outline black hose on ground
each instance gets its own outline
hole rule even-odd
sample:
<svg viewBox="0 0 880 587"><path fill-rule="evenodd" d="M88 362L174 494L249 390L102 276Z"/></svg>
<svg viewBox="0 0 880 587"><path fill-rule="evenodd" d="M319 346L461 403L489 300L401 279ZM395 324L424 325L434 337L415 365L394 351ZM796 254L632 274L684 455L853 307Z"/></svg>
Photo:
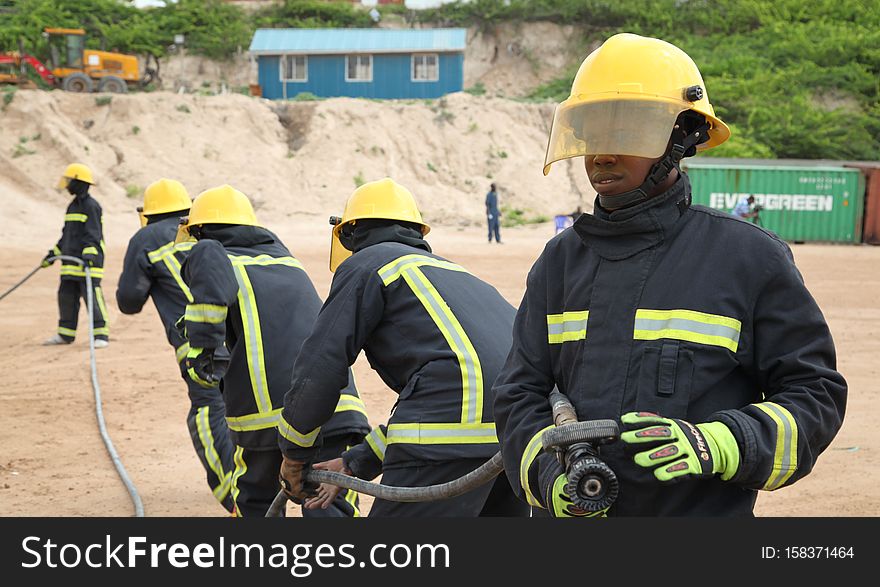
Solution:
<svg viewBox="0 0 880 587"><path fill-rule="evenodd" d="M10 294L27 281L41 269L43 265L38 265L22 279L6 291L0 296L0 300L4 299L4 298Z"/></svg>
<svg viewBox="0 0 880 587"><path fill-rule="evenodd" d="M309 480L316 483L326 483L389 501L402 502L416 502L437 501L458 496L468 492L493 480L504 470L500 451L485 463L470 473L446 483L422 487L394 487L371 482L339 473L319 470L310 470L307 475ZM285 492L279 490L265 517L282 517L287 499Z"/></svg>

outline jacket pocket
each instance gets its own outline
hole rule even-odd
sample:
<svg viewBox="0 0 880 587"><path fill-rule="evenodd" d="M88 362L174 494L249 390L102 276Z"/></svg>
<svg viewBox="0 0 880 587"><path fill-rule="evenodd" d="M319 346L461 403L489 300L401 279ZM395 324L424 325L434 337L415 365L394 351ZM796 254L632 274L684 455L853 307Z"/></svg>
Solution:
<svg viewBox="0 0 880 587"><path fill-rule="evenodd" d="M412 395L417 385L420 375L417 373L412 376L404 387L400 392L397 399L392 407L390 411L390 415L394 414L400 402L405 400Z"/></svg>
<svg viewBox="0 0 880 587"><path fill-rule="evenodd" d="M685 418L690 399L694 368L693 352L681 346L678 341L664 341L661 346L645 346L639 370L639 376L636 409L640 411L651 411L666 417Z"/></svg>

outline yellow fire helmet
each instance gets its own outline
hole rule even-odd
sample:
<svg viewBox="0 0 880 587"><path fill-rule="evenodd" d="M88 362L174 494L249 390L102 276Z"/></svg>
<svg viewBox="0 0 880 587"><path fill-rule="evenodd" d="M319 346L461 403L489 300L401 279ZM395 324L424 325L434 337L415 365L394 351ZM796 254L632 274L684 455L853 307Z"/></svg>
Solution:
<svg viewBox="0 0 880 587"><path fill-rule="evenodd" d="M344 247L339 238L340 231L347 225L354 225L360 219L383 219L404 221L420 225L423 236L429 234L430 228L423 220L413 195L408 189L389 178L366 183L355 190L348 199L342 217L331 217L330 222L334 227L331 238L330 269L333 273L339 265L353 253Z"/></svg>
<svg viewBox="0 0 880 587"><path fill-rule="evenodd" d="M256 226L261 226L257 221L252 205L246 195L228 184L202 191L191 204L189 216L181 219L181 229L178 233L178 241L183 236L181 232L191 236L190 227L206 224L222 224Z"/></svg>
<svg viewBox="0 0 880 587"><path fill-rule="evenodd" d="M185 187L178 181L172 179L162 178L148 185L144 193L142 213L146 216L178 211L184 211L190 209L192 201Z"/></svg>
<svg viewBox="0 0 880 587"><path fill-rule="evenodd" d="M77 179L92 185L96 185L90 168L83 164L78 163L74 163L67 166L57 185L56 184L57 189L66 189L71 179Z"/></svg>
<svg viewBox="0 0 880 587"><path fill-rule="evenodd" d="M709 125L709 139L696 147L703 150L718 146L729 138L730 130L716 115L710 103L703 79L695 63L684 51L665 41L622 32L609 38L583 61L574 79L569 98L557 105L550 133L543 171L547 176L553 163L564 159L593 154L617 154L651 158L661 157L665 153L677 116L687 110L691 110L704 116Z"/></svg>

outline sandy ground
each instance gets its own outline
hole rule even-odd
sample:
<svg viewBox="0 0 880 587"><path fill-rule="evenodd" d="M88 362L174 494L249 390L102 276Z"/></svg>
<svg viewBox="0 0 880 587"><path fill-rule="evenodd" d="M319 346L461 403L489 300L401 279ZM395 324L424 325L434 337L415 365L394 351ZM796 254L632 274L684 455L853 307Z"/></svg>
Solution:
<svg viewBox="0 0 880 587"><path fill-rule="evenodd" d="M0 303L0 447L0 515L49 516L131 516L134 510L98 435L89 377L88 344L82 335L71 348L40 347L40 342L54 332L57 318L55 295L58 268L39 272L30 282ZM876 356L880 355L879 248L855 246L799 245L794 248L799 267L829 321L838 348L840 368L851 386L845 426L809 476L790 488L760 495L756 512L763 516L880 516L878 452L880 444L875 434L880 394ZM153 307L135 316L122 316L115 307L114 292L124 250L121 237L110 241L105 287L111 318L112 346L98 352L98 367L107 426L123 462L143 498L147 516L219 516L225 514L208 491L184 423L189 403ZM430 239L437 253L455 260L491 283L515 306L521 298L527 271L552 232L550 223L503 231L504 245L487 245L482 228L435 227ZM302 217L271 225L304 264L322 296L327 293L331 276L327 268L327 234L323 221ZM4 291L37 264L44 253L43 246L17 249L6 237L0 253L0 291ZM394 398L361 357L354 370L373 424L384 421ZM118 236L131 232L123 222L135 221L117 214L108 221ZM49 243L55 230L39 229Z"/></svg>

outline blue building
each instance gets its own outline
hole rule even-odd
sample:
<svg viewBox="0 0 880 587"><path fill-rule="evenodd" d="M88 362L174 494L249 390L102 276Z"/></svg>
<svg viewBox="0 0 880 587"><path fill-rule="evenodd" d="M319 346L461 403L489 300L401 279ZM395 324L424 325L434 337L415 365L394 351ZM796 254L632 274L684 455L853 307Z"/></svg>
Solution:
<svg viewBox="0 0 880 587"><path fill-rule="evenodd" d="M249 49L258 61L258 80L264 97L272 99L287 99L305 91L323 98L341 96L388 99L436 98L463 89L463 64L467 29L378 29L257 29Z"/></svg>

